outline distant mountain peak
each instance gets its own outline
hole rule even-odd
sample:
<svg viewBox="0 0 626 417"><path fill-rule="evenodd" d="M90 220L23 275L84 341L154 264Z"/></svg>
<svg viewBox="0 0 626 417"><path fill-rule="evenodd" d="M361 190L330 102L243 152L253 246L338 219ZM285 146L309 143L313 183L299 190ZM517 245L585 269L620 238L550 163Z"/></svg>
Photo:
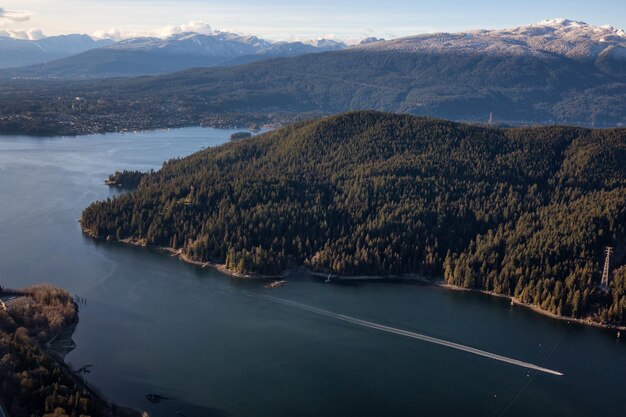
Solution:
<svg viewBox="0 0 626 417"><path fill-rule="evenodd" d="M566 32L577 31L593 33L624 33L624 30L620 29L616 29L611 25L608 24L597 26L589 24L583 21L578 21L561 18L553 18L551 19L546 19L536 23L515 28L514 30L523 30L531 28L542 28L553 29L556 31L562 31Z"/></svg>
<svg viewBox="0 0 626 417"><path fill-rule="evenodd" d="M95 40L91 36L84 34L69 34L39 38L35 40L25 39L19 39L8 37L0 37L0 68L14 67L24 65L29 65L41 63L65 57L108 45L113 42L109 40Z"/></svg>
<svg viewBox="0 0 626 417"><path fill-rule="evenodd" d="M359 45L364 45L377 42L382 42L386 40L383 38L371 37L367 37L359 42Z"/></svg>
<svg viewBox="0 0 626 417"><path fill-rule="evenodd" d="M560 18L552 18L528 25L507 29L479 30L457 33L444 33L426 34L386 41L361 45L357 47L368 50L388 50L410 52L426 52L484 53L494 55L547 55L557 54L579 60L594 60L602 54L608 54L618 57L623 56L626 49L626 33L623 29L618 30L609 25L595 26L583 22Z"/></svg>
<svg viewBox="0 0 626 417"><path fill-rule="evenodd" d="M182 53L193 53L201 55L218 55L224 57L236 57L262 54L270 50L276 52L280 50L301 50L304 44L311 49L305 52L310 52L342 49L348 47L345 43L331 39L323 38L308 41L296 42L274 42L262 39L256 36L239 34L228 32L215 31L210 34L204 34L193 32L183 32L172 34L164 38L152 37L142 37L125 39L108 47L110 49L133 49L152 50L157 49L169 52L173 54Z"/></svg>
<svg viewBox="0 0 626 417"><path fill-rule="evenodd" d="M575 21L564 18L554 18L550 19L546 19L536 23L532 25L539 26L547 26L556 28L569 27L573 27L590 26L585 22L579 21Z"/></svg>

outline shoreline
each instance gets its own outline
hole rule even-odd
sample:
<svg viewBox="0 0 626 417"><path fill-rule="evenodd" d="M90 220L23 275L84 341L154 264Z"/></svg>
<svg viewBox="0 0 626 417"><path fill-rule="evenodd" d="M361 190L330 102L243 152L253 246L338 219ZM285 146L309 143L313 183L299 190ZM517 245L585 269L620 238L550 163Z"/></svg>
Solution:
<svg viewBox="0 0 626 417"><path fill-rule="evenodd" d="M213 113L213 119L200 119L181 123L177 121L145 126L140 124L131 124L127 125L116 123L110 124L114 128L109 128L109 124L94 128L85 127L92 124L90 120L78 120L75 124L85 128L76 128L72 125L66 129L48 130L30 130L26 128L14 128L4 129L0 125L0 136L19 136L39 138L47 137L66 138L73 138L96 135L137 133L167 131L189 128L206 128L230 130L250 130L251 125L257 125L262 130L273 130L297 122L325 116L325 113L314 111L304 113L285 111L258 113L258 119L251 120L238 118L239 114L225 113Z"/></svg>
<svg viewBox="0 0 626 417"><path fill-rule="evenodd" d="M583 325L610 330L626 331L626 325L623 326L603 323L592 320L589 316L585 318L578 318L558 315L542 309L537 305L525 303L513 296L493 292L484 290L459 287L451 284L448 284L441 280L433 284L436 287L452 291L479 293L486 295L509 300L514 305L523 307L529 309L538 314L547 317L563 321L572 322Z"/></svg>
<svg viewBox="0 0 626 417"><path fill-rule="evenodd" d="M280 276L271 275L249 274L245 274L233 271L227 268L225 264L221 264L210 262L205 262L193 260L183 253L182 249L177 249L170 247L166 247L155 245L149 245L145 239L129 238L118 240L111 240L99 238L93 234L81 224L81 228L84 234L85 234L91 238L101 241L114 242L135 246L154 249L168 254L173 257L179 258L182 262L203 268L211 268L231 277L231 278L235 278L251 280L267 280L279 278Z"/></svg>
<svg viewBox="0 0 626 417"><path fill-rule="evenodd" d="M92 400L96 403L98 408L103 411L109 413L116 412L118 416L125 417L140 416L141 412L122 406L118 406L109 401L103 394L93 387L65 361L65 355L61 352L57 351L53 345L57 338L73 342L71 339L78 323L78 321L67 326L57 335L52 339L41 346L42 351L57 364L63 373L78 387L89 394Z"/></svg>
<svg viewBox="0 0 626 417"><path fill-rule="evenodd" d="M74 388L88 394L88 399L103 416L128 417L141 417L142 413L134 409L116 404L108 399L105 394L90 384L78 371L74 370L70 364L65 361L66 357L76 346L72 338L80 321L79 306L73 298L67 291L60 288L49 286L54 289L65 291L73 308L73 318L66 313L63 317L63 323L55 333L49 331L47 340L31 339L34 347L40 351L45 361L49 360L58 366L61 373L74 384ZM37 294L37 288L49 284L40 284L22 289L3 289L3 294L10 294L22 298L31 298L27 303L27 307L41 303L34 298ZM27 331L32 332L32 328L27 325ZM3 404L0 400L0 408ZM51 330L46 327L46 331Z"/></svg>
<svg viewBox="0 0 626 417"><path fill-rule="evenodd" d="M479 289L461 287L446 283L441 277L431 280L421 275L414 274L394 275L386 276L378 275L344 276L330 275L334 280L359 282L374 281L397 281L416 282L451 291L461 291L477 293L506 299L515 305L527 308L540 315L555 319L608 330L626 331L626 325L607 324L592 320L589 316L585 318L577 318L566 316L561 316L542 309L538 306L526 303L512 296ZM232 278L252 280L267 280L285 278L289 270L285 271L280 275L242 274L228 269L225 264L195 261L189 258L179 249L174 248L148 245L145 239L127 238L115 242L137 246L153 248L168 253L186 263L204 268L210 267ZM312 271L306 267L300 266L306 269L308 275L319 278L326 278L328 274ZM90 237L98 240L102 239L92 235L90 231L81 225L82 231Z"/></svg>

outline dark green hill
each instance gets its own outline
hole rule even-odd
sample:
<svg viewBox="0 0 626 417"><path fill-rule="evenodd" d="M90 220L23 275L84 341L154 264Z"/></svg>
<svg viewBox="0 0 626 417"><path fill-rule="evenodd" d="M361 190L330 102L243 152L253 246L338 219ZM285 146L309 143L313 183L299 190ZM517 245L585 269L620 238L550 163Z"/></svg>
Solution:
<svg viewBox="0 0 626 417"><path fill-rule="evenodd" d="M624 263L626 216L626 130L588 130L580 128L550 127L515 129L491 129L417 117L370 112L355 112L311 122L298 123L246 141L228 144L165 163L160 171L145 177L136 191L90 206L83 212L82 225L96 237L111 239L143 239L150 244L180 248L193 260L222 262L235 271L277 274L291 265L307 265L315 270L343 275L391 275L418 272L433 275L444 274L448 283L513 295L555 313L578 316L596 313L598 321L624 322L626 316L625 273L614 275L614 299L596 289L604 245L618 246L617 264Z"/></svg>

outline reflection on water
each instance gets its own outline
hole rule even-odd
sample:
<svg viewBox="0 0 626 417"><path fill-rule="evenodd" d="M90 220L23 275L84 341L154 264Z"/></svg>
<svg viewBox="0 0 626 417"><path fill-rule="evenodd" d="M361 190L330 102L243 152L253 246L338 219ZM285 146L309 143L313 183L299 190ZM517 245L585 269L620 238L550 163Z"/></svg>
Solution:
<svg viewBox="0 0 626 417"><path fill-rule="evenodd" d="M233 280L217 272L188 265L154 250L95 241L81 234L77 221L83 208L95 200L114 196L120 191L103 186L103 180L116 169L158 169L167 158L187 155L201 148L226 142L232 131L194 128L169 131L67 138L0 137L0 285L18 287L44 281L62 286L85 301L80 304L80 322L73 336L77 346L66 358L76 368L93 363L88 381L118 403L149 411L151 416L224 416L314 416L515 415L626 415L623 393L626 383L626 352L613 332L579 326L542 317L503 300L475 294L457 293L412 283L352 283L333 286L305 276L294 276L284 287L268 289L260 282ZM462 352L338 320L268 300L267 295L375 323L462 344L563 372L563 377L538 373ZM155 405L146 399L147 392L170 398Z"/></svg>

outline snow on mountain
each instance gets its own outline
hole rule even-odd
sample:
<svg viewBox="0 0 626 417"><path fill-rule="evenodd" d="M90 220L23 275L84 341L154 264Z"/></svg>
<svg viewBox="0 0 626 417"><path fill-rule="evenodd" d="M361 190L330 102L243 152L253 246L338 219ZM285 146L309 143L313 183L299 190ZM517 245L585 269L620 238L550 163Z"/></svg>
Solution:
<svg viewBox="0 0 626 417"><path fill-rule="evenodd" d="M225 32L215 32L211 34L203 34L188 32L174 34L164 38L149 37L128 39L115 43L107 49L127 50L160 51L165 53L206 56L235 57L264 54L278 55L311 52L342 49L347 46L342 42L326 39L315 40L309 43L297 42L272 42L253 36L246 36Z"/></svg>
<svg viewBox="0 0 626 417"><path fill-rule="evenodd" d="M358 46L361 50L411 52L429 52L487 53L497 55L542 55L559 54L578 60L594 60L603 55L610 55L614 58L624 57L626 49L626 31L608 26L593 26L586 23L558 18L546 20L533 24L510 29L496 30L478 30L461 33L440 33L420 35Z"/></svg>
<svg viewBox="0 0 626 417"><path fill-rule="evenodd" d="M348 46L344 42L331 39L322 38L320 39L312 40L308 41L304 41L304 43L308 44L316 48L327 50L338 50L346 48Z"/></svg>
<svg viewBox="0 0 626 417"><path fill-rule="evenodd" d="M83 52L92 49L109 45L113 43L112 41L106 39L100 40L95 40L88 35L80 34L70 34L68 35L63 35L47 37L32 42L39 47L48 51L52 51L67 54L73 54Z"/></svg>
<svg viewBox="0 0 626 417"><path fill-rule="evenodd" d="M363 45L370 44L372 43L385 41L385 39L384 38L368 37L360 41L359 45Z"/></svg>
<svg viewBox="0 0 626 417"><path fill-rule="evenodd" d="M199 67L230 66L254 62L270 58L295 56L305 54L342 49L346 47L344 43L327 39L319 39L311 43L295 42L272 42L253 36L246 36L225 32L213 31L209 33L183 32L171 33L163 37L136 37L122 40L113 44L64 57L60 59L49 59L41 64L13 69L5 73L10 77L27 78L100 78L124 76L153 75ZM4 57L0 56L0 66Z"/></svg>
<svg viewBox="0 0 626 417"><path fill-rule="evenodd" d="M48 61L72 55L108 45L113 42L109 40L95 40L87 35L75 34L47 37L36 40L18 39L7 37L0 37L0 68L34 64Z"/></svg>

